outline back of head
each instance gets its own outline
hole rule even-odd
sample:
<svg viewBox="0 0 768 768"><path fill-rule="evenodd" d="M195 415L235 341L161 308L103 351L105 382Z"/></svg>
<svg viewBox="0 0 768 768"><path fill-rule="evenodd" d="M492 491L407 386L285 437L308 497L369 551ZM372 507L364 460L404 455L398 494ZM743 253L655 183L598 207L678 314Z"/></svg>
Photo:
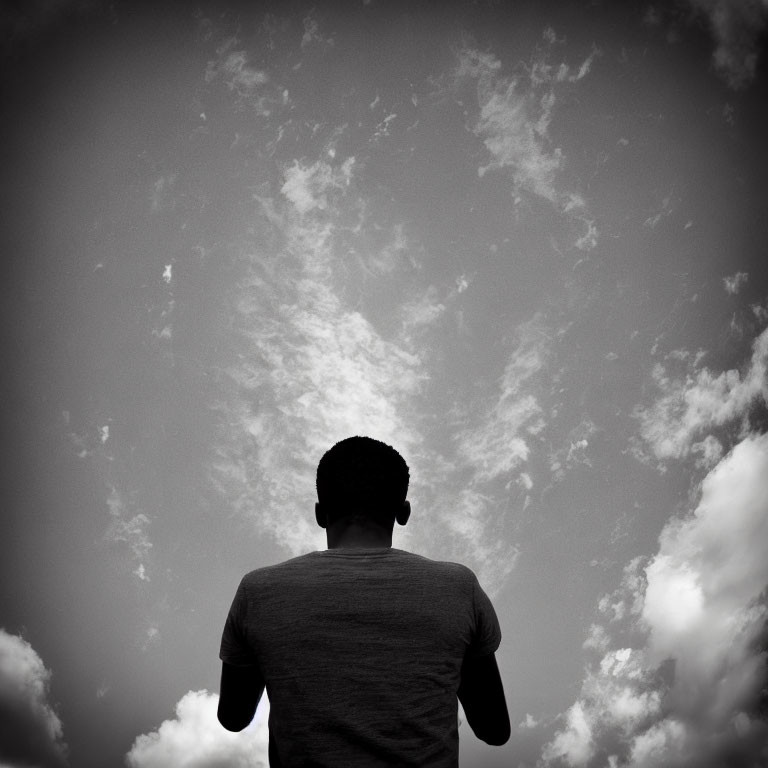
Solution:
<svg viewBox="0 0 768 768"><path fill-rule="evenodd" d="M394 521L395 512L406 500L409 481L409 469L404 459L393 447L369 437L353 436L338 442L322 456L317 469L316 485L319 503L324 507L331 523L341 518L353 516L364 516L378 522L388 523Z"/></svg>

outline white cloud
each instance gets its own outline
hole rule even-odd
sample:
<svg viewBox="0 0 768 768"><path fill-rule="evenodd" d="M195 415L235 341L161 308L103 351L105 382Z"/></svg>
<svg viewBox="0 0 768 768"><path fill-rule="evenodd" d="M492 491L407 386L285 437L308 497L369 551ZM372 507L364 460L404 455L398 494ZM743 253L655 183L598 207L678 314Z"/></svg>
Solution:
<svg viewBox="0 0 768 768"><path fill-rule="evenodd" d="M549 83L577 82L589 74L593 63L599 52L595 47L585 59L575 70L563 61L557 65L549 63L545 56L539 56L532 64L530 71L530 79L533 85L537 86ZM551 45L558 42L551 27L545 30L544 39ZM548 36L548 32L553 33Z"/></svg>
<svg viewBox="0 0 768 768"><path fill-rule="evenodd" d="M539 720L534 717L529 713L526 713L525 719L518 725L519 728L528 729L536 728L540 724L540 720Z"/></svg>
<svg viewBox="0 0 768 768"><path fill-rule="evenodd" d="M544 747L542 757L546 765L559 760L572 767L586 765L594 753L592 731L581 703L577 701L571 706L566 714L566 728L556 734L555 738Z"/></svg>
<svg viewBox="0 0 768 768"><path fill-rule="evenodd" d="M480 113L474 131L482 139L492 159L478 170L480 177L491 170L509 168L517 188L529 191L552 202L556 202L555 176L562 163L562 154L560 148L549 148L547 132L555 97L548 93L539 99L520 94L517 80L511 80L504 89L481 95Z"/></svg>
<svg viewBox="0 0 768 768"><path fill-rule="evenodd" d="M768 306L764 306L758 303L750 305L750 307L754 316L759 322L763 323L768 321Z"/></svg>
<svg viewBox="0 0 768 768"><path fill-rule="evenodd" d="M403 339L383 337L359 310L347 307L335 291L334 273L340 232L348 233L340 224L359 201L346 199L355 158L350 158L337 167L323 161L307 164L296 162L284 172L283 198L264 207L268 225L274 227L286 244L278 268L271 269L267 260L254 261L250 276L243 282L235 310L242 352L240 360L226 371L229 389L220 405L229 426L212 463L211 478L235 509L259 522L259 527L294 554L324 547L324 532L316 526L310 510L314 499L314 474L319 458L334 442L353 434L368 434L396 446L408 460L421 444L413 402L426 380L421 358L403 332Z"/></svg>
<svg viewBox="0 0 768 768"><path fill-rule="evenodd" d="M659 552L646 569L648 582L642 617L650 628L650 649L654 658L677 657L677 678L714 679L731 654L743 655L765 610L755 603L768 583L768 435L746 438L706 476L702 484L700 502L692 517L668 523L661 535Z"/></svg>
<svg viewBox="0 0 768 768"><path fill-rule="evenodd" d="M596 247L600 233L593 220L588 220L581 217L576 217L581 219L586 226L586 230L575 242L575 247L583 251L591 251Z"/></svg>
<svg viewBox="0 0 768 768"><path fill-rule="evenodd" d="M659 549L642 570L639 557L628 566L621 588L599 602L609 624L592 626L585 647L603 654L599 662L588 667L579 697L566 715L566 724L543 750L541 765L603 766L607 760L618 768L658 768L675 765L697 768L763 764L768 757L768 726L759 716L761 693L768 679L765 662L768 568L768 435L747 437L707 475L701 485L700 500L691 516L671 519L661 532ZM619 635L637 637L637 647L609 649Z"/></svg>
<svg viewBox="0 0 768 768"><path fill-rule="evenodd" d="M314 476L319 457L335 442L352 434L368 434L396 446L411 466L412 481L409 495L414 506L413 524L396 529L397 545L443 559L462 560L474 567L489 593L499 589L515 562L516 548L493 533L505 508L497 493L463 482L467 475L479 475L490 468L469 463L484 449L498 453L494 440L464 429L477 450L451 455L450 438L443 452L428 448L422 430L425 420L422 400L430 385L427 363L433 352L426 329L437 322L460 293L452 288L442 301L436 289L414 290L393 314L402 321L384 332L338 290L349 283L350 254L380 243L386 258L367 261L361 273L365 282L409 277L418 269L403 227L397 222L370 221L367 202L355 184L352 158L339 165L328 161L325 151L319 161L296 161L285 170L280 197L260 196L265 237L282 244L278 255L255 254L236 295L233 311L237 359L223 372L219 403L221 430L210 466L210 479L229 507L254 522L258 529L293 554L325 548L325 532L316 526L311 509L315 499ZM525 378L526 365L535 365L521 348L501 384L507 392L495 409L508 428L498 439L509 436L517 423L527 430L533 426L515 404L515 380ZM522 394L522 407L538 411L530 396ZM482 462L504 461L484 453ZM434 536L434 530L446 531L445 536ZM416 521L428 519L420 529Z"/></svg>
<svg viewBox="0 0 768 768"><path fill-rule="evenodd" d="M268 703L265 696L259 705L254 720L244 731L237 733L229 732L219 724L216 714L219 696L204 690L186 693L176 706L175 718L163 722L156 731L138 736L126 757L127 765L131 768L241 768L268 768Z"/></svg>
<svg viewBox="0 0 768 768"><path fill-rule="evenodd" d="M173 195L177 177L175 173L171 173L157 178L153 184L150 196L150 205L153 213L157 213L163 210L174 208L175 202Z"/></svg>
<svg viewBox="0 0 768 768"><path fill-rule="evenodd" d="M768 2L764 0L687 0L688 4L698 13L704 16L707 20L716 43L713 59L715 69L731 88L738 89L745 87L754 79L760 48L760 41L768 22Z"/></svg>
<svg viewBox="0 0 768 768"><path fill-rule="evenodd" d="M142 581L149 581L145 563L152 548L152 543L146 531L147 526L151 523L149 519L143 512L131 513L130 505L125 502L124 497L113 485L106 501L111 520L108 528L104 536L104 541L111 547L115 554L116 565L122 560L126 560L134 575Z"/></svg>
<svg viewBox="0 0 768 768"><path fill-rule="evenodd" d="M222 82L235 97L238 106L247 105L253 108L258 115L270 116L274 110L283 108L291 104L287 92L280 84L273 82L266 71L253 66L250 62L248 53L245 49L234 50L241 43L235 35L223 42L216 50L216 57L208 62L205 74L206 83Z"/></svg>
<svg viewBox="0 0 768 768"><path fill-rule="evenodd" d="M531 490L533 486L533 481L528 473L522 472L518 478L518 484L522 487L527 491Z"/></svg>
<svg viewBox="0 0 768 768"><path fill-rule="evenodd" d="M603 625L592 623L588 631L587 636L583 644L583 649L592 649L602 653L606 651L610 643L610 639Z"/></svg>
<svg viewBox="0 0 768 768"><path fill-rule="evenodd" d="M592 461L588 452L591 437L597 432L597 426L589 419L585 419L574 428L563 436L561 445L558 449L551 452L549 458L550 470L553 474L553 479L559 483L565 476L566 472L580 466L592 467Z"/></svg>
<svg viewBox="0 0 768 768"><path fill-rule="evenodd" d="M0 723L0 751L4 760L20 766L35 765L41 768L52 768L66 765L67 748L63 739L62 724L50 701L49 687L51 674L38 654L26 640L0 629Z"/></svg>
<svg viewBox="0 0 768 768"><path fill-rule="evenodd" d="M459 61L454 74L456 83L475 82L478 112L471 125L473 132L482 139L488 154L488 161L477 169L480 177L491 171L505 171L512 177L516 199L524 191L547 200L581 227L587 226L574 244L581 250L590 250L595 247L599 234L594 222L586 216L586 204L581 195L562 186L560 174L564 159L561 148L553 145L549 130L556 102L556 91L566 83L575 83L587 75L598 52L594 49L575 71L566 63L550 64L548 50L559 41L550 27L543 33L547 48L537 51L526 76L503 76L501 63L493 54L466 47L459 52Z"/></svg>
<svg viewBox="0 0 768 768"><path fill-rule="evenodd" d="M691 448L691 452L695 454L700 454L700 456L696 461L696 466L700 468L710 469L719 462L723 454L723 447L719 440L712 435L707 435L702 441L692 444Z"/></svg>
<svg viewBox="0 0 768 768"><path fill-rule="evenodd" d="M296 211L300 214L305 214L316 209L323 211L328 208L328 195L334 190L345 189L350 183L355 157L350 157L337 169L332 168L327 162L318 161L311 165L303 165L297 160L283 171L285 181L281 189L282 194L292 203Z"/></svg>
<svg viewBox="0 0 768 768"><path fill-rule="evenodd" d="M749 408L756 400L768 398L768 380L766 376L768 361L768 329L754 341L751 359L743 374L736 370L730 370L717 375L708 369L700 367L700 357L692 362L692 371L683 378L671 378L663 365L657 364L653 371L653 377L662 394L651 407L637 409L636 415L640 422L642 435L658 459L684 458L689 455L697 438L704 437L713 429L745 417ZM705 459L714 455L715 445L710 440L709 444L697 443L697 452L704 452Z"/></svg>
<svg viewBox="0 0 768 768"><path fill-rule="evenodd" d="M723 277L723 282L726 292L731 295L737 294L743 285L745 285L748 279L748 273L739 271L730 276Z"/></svg>
<svg viewBox="0 0 768 768"><path fill-rule="evenodd" d="M331 37L325 38L319 32L320 27L318 22L314 15L314 11L311 11L303 20L304 31L301 42L301 47L303 48L315 42L332 46L335 43Z"/></svg>
<svg viewBox="0 0 768 768"><path fill-rule="evenodd" d="M384 118L377 126L373 135L370 141L375 141L389 136L390 128L390 123L397 118L397 113L391 113Z"/></svg>
<svg viewBox="0 0 768 768"><path fill-rule="evenodd" d="M677 764L685 757L683 748L685 743L686 733L685 725L674 719L667 718L634 737L631 744L631 750L629 758L629 765L633 768L659 768L666 765ZM692 766L701 764L687 763Z"/></svg>
<svg viewBox="0 0 768 768"><path fill-rule="evenodd" d="M286 306L280 317L259 329L257 323L248 335L254 351L267 365L255 371L245 366L230 373L246 400L238 407L242 433L221 452L223 460L215 467L230 475L224 482L242 484L243 490L237 504L258 514L280 542L296 553L319 547L324 537L306 512L313 500L314 471L321 454L335 442L352 434L366 433L394 445L406 455L420 440L403 418L407 400L418 392L423 380L419 359L393 342L383 340L360 313L343 309L337 297L323 284L309 279L299 281L296 303ZM274 407L254 413L246 403L260 394L271 399ZM281 327L279 343L273 332Z"/></svg>
<svg viewBox="0 0 768 768"><path fill-rule="evenodd" d="M263 71L249 66L247 53L243 51L236 51L229 54L221 65L220 70L224 75L229 88L242 93L251 91L268 82L268 75Z"/></svg>
<svg viewBox="0 0 768 768"><path fill-rule="evenodd" d="M407 334L429 327L446 313L446 304L439 300L437 289L431 285L423 294L415 299L404 304L401 309L401 315L404 331Z"/></svg>
<svg viewBox="0 0 768 768"><path fill-rule="evenodd" d="M518 342L511 354L500 380L498 393L486 413L473 420L477 424L457 434L457 445L459 454L465 462L476 469L475 480L482 482L505 476L526 461L530 451L526 438L526 428L531 427L536 431L541 408L535 396L529 389L530 382L544 366L550 341L541 331L538 318L518 328Z"/></svg>

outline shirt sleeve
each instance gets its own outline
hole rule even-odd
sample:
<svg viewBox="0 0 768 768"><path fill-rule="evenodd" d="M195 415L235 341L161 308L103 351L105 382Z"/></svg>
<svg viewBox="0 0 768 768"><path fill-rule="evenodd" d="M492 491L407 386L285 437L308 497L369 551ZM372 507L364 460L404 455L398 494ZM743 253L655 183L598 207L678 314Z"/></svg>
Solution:
<svg viewBox="0 0 768 768"><path fill-rule="evenodd" d="M489 598L480 585L474 573L472 575L474 619L475 623L472 641L467 650L468 655L475 657L487 656L493 653L498 649L501 639L501 630L495 610Z"/></svg>
<svg viewBox="0 0 768 768"><path fill-rule="evenodd" d="M256 655L248 643L244 629L247 610L247 603L243 578L239 585L229 611L221 638L219 657L223 662L236 666L248 666L257 664Z"/></svg>

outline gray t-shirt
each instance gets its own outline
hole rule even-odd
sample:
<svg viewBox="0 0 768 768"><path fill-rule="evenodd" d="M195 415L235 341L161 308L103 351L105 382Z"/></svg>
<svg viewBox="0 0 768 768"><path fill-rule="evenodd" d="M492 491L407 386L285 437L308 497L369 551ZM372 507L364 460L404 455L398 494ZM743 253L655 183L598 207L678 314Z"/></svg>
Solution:
<svg viewBox="0 0 768 768"><path fill-rule="evenodd" d="M483 656L496 652L502 636L494 608L470 568L456 563L436 561L395 548L337 548L307 554L247 573L239 585L222 635L220 659L237 666L258 665L265 682L270 704L270 752L283 768L339 768L343 766L401 766L455 768L458 764L457 692L464 655Z"/></svg>

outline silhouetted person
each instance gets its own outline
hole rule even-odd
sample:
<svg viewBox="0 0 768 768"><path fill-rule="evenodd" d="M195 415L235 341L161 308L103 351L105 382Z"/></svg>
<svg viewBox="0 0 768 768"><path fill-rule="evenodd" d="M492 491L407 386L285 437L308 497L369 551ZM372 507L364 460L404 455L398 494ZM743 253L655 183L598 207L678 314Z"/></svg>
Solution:
<svg viewBox="0 0 768 768"><path fill-rule="evenodd" d="M411 512L407 496L409 469L400 454L388 445L366 437L351 437L336 444L322 457L317 470L316 522L327 531L328 548L252 571L241 580L225 624L219 655L223 663L218 718L226 729L239 732L251 722L265 686L269 697L270 765L285 768L406 767L454 767L458 765L457 696L474 733L489 745L503 745L510 736L509 718L495 654L502 636L495 611L472 571L464 565L433 560L391 547L394 522L405 525Z"/></svg>

